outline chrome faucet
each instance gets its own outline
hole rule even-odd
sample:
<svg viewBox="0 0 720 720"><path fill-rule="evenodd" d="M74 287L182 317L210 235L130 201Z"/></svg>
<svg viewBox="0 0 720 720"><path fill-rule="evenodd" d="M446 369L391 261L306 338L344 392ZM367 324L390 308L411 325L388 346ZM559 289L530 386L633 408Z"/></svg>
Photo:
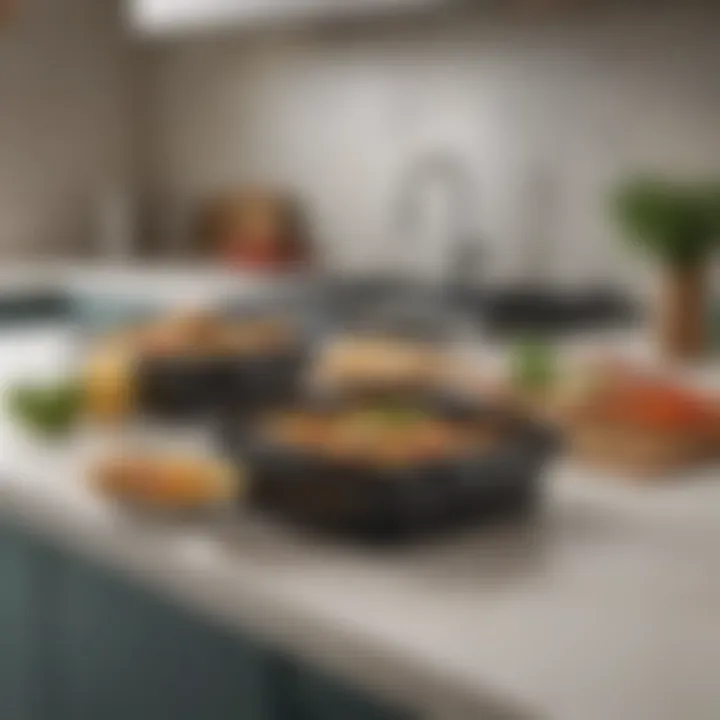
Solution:
<svg viewBox="0 0 720 720"><path fill-rule="evenodd" d="M481 250L474 216L477 199L475 182L465 162L452 152L437 151L422 155L410 163L401 181L396 212L396 221L401 237L410 239L422 230L419 226L423 211L421 203L423 189L432 184L443 186L452 206L449 222L443 240L443 250L451 255L445 264L446 269L442 282L451 288L475 286L479 281L479 269Z"/></svg>

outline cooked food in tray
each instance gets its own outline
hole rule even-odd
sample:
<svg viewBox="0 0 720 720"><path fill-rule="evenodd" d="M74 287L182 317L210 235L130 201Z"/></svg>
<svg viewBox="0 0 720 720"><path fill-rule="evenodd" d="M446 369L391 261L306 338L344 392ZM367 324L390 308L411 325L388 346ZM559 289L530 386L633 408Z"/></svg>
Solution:
<svg viewBox="0 0 720 720"><path fill-rule="evenodd" d="M258 318L237 320L226 320L209 313L194 313L181 315L121 334L118 339L132 346L137 353L146 357L191 356L239 355L269 354L285 348L297 339L291 326L279 319Z"/></svg>
<svg viewBox="0 0 720 720"><path fill-rule="evenodd" d="M313 380L317 386L338 390L395 389L427 389L438 386L442 380L445 360L439 350L428 344L404 340L368 337L351 337L335 341L320 354L313 373Z"/></svg>
<svg viewBox="0 0 720 720"><path fill-rule="evenodd" d="M591 380L567 410L566 424L573 448L580 457L601 465L645 475L662 473L720 458L720 405L711 396L636 368L610 365L596 370Z"/></svg>
<svg viewBox="0 0 720 720"><path fill-rule="evenodd" d="M471 422L458 420L408 405L396 404L378 404L330 411L312 410L296 410L277 413L267 418L260 426L262 438L299 452L315 454L330 460L346 461L364 465L414 465L486 451L501 438L501 428L497 423L475 421Z"/></svg>
<svg viewBox="0 0 720 720"><path fill-rule="evenodd" d="M107 496L133 505L174 509L189 509L220 504L231 501L242 493L242 484L239 471L228 464L214 459L146 454L137 455L124 454L108 458L98 465L93 474L94 483Z"/></svg>
<svg viewBox="0 0 720 720"><path fill-rule="evenodd" d="M339 399L309 404L269 414L251 428L230 422L225 425L223 443L230 456L249 468L252 476L251 501L262 509L315 529L336 532L365 540L401 540L444 529L457 529L472 524L520 516L536 507L541 471L554 450L554 443L545 428L489 407L472 407L449 398L419 398L411 399Z"/></svg>
<svg viewBox="0 0 720 720"><path fill-rule="evenodd" d="M224 319L206 312L182 315L118 333L97 347L90 358L86 375L91 410L94 417L102 419L121 419L136 411L164 418L197 416L225 407L249 408L292 395L303 363L304 351L296 329L281 319L269 318Z"/></svg>

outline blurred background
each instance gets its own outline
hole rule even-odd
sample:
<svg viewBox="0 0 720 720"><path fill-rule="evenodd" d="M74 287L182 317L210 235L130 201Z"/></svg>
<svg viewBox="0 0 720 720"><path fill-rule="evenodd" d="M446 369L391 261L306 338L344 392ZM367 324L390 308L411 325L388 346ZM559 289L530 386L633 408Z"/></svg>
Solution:
<svg viewBox="0 0 720 720"><path fill-rule="evenodd" d="M710 0L0 0L0 720L532 720L716 720L720 715L720 583L715 550L720 538L720 5Z"/></svg>
<svg viewBox="0 0 720 720"><path fill-rule="evenodd" d="M603 190L623 175L651 171L687 174L712 172L718 154L715 19L712 3L614 3L523 0L516 2L296 2L283 5L309 7L286 12L281 2L244 3L137 3L13 0L15 8L3 25L0 85L4 107L0 128L3 161L1 248L5 257L99 257L117 251L133 259L154 256L173 261L206 249L196 247L195 220L204 203L248 185L290 191L302 198L325 262L339 269L378 268L407 258L397 220L398 198L414 168L429 156L441 155L461 169L471 201L464 220L483 253L483 270L505 280L537 275L576 285L611 279L633 284L638 279L612 241L614 229L605 222ZM116 215L132 217L131 246L120 251L104 247L98 231Z"/></svg>

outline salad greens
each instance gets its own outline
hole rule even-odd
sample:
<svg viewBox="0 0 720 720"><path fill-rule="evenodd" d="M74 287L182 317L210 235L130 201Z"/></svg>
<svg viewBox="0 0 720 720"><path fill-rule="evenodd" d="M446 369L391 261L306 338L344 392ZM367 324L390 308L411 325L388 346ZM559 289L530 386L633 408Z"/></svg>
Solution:
<svg viewBox="0 0 720 720"><path fill-rule="evenodd" d="M9 408L13 417L30 429L47 437L60 437L70 432L78 420L83 407L83 392L80 384L72 379L48 384L24 384L11 388L8 399Z"/></svg>
<svg viewBox="0 0 720 720"><path fill-rule="evenodd" d="M556 355L552 345L538 337L526 337L516 344L514 351L512 373L514 385L524 390L535 391L542 391L548 389L556 380L558 371Z"/></svg>

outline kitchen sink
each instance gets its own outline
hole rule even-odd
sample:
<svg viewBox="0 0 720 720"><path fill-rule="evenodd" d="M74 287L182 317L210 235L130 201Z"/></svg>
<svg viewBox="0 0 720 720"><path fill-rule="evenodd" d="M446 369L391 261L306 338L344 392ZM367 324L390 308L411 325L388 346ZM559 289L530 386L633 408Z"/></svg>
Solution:
<svg viewBox="0 0 720 720"><path fill-rule="evenodd" d="M490 335L501 335L534 332L555 335L597 330L618 329L632 326L640 316L639 308L629 297L614 289L606 288L579 290L564 290L545 288L519 287L504 287L484 291L468 290L454 292L453 304L480 325Z"/></svg>
<svg viewBox="0 0 720 720"><path fill-rule="evenodd" d="M428 327L441 325L445 317L449 323L459 318L481 333L499 337L532 332L555 336L587 331L629 328L640 318L640 309L630 297L613 288L593 288L585 290L566 290L543 287L519 286L505 286L482 289L432 286L383 278L365 278L358 280L331 280L316 286L315 305L325 317L331 317L334 324L347 327L357 325L357 318L373 318L373 311L398 305L413 309L416 319L426 317Z"/></svg>

